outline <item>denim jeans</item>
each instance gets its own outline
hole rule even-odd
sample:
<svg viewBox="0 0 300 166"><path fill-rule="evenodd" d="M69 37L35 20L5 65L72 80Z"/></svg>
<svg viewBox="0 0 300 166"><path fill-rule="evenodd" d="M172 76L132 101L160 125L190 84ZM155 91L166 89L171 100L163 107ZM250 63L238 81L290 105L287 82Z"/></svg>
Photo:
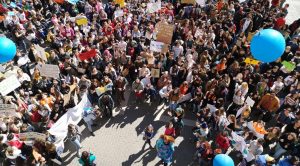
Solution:
<svg viewBox="0 0 300 166"><path fill-rule="evenodd" d="M278 143L275 148L275 151L274 158L277 159L288 150L283 149L280 145L279 143Z"/></svg>
<svg viewBox="0 0 300 166"><path fill-rule="evenodd" d="M71 141L75 147L77 152L77 155L80 155L80 152L79 151L81 147L80 140L80 136L78 135L76 139Z"/></svg>

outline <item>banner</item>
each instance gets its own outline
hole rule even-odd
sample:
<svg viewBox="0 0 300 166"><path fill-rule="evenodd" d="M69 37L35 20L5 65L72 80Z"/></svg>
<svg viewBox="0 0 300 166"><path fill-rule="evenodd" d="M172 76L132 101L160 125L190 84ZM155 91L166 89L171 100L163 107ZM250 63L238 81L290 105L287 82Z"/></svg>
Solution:
<svg viewBox="0 0 300 166"><path fill-rule="evenodd" d="M159 1L155 3L149 3L148 2L146 11L147 13L151 13L158 12L160 9L161 11L161 2Z"/></svg>
<svg viewBox="0 0 300 166"><path fill-rule="evenodd" d="M161 42L151 41L150 46L150 50L154 52L162 52L162 50L164 47L164 43Z"/></svg>
<svg viewBox="0 0 300 166"><path fill-rule="evenodd" d="M59 155L61 155L63 153L64 145L64 140L67 135L68 129L68 125L70 124L74 124L76 125L81 121L84 109L85 108L91 107L91 104L89 100L88 99L87 94L85 94L82 96L82 100L75 107L68 109L66 113L55 123L53 125L48 131L50 134L55 136L56 138L55 144L57 148L56 150L58 154Z"/></svg>
<svg viewBox="0 0 300 166"><path fill-rule="evenodd" d="M92 57L96 56L97 52L96 53L96 49L92 49L92 50L85 52L84 52L80 54L79 53L79 58L82 62L83 61L87 59L94 58Z"/></svg>
<svg viewBox="0 0 300 166"><path fill-rule="evenodd" d="M87 25L88 23L88 21L86 17L84 16L77 16L75 19L76 24L80 26L81 25Z"/></svg>
<svg viewBox="0 0 300 166"><path fill-rule="evenodd" d="M20 86L21 86L20 82L19 81L15 75L12 75L2 81L1 83L0 81L0 92L2 96L6 96L9 93L13 91Z"/></svg>
<svg viewBox="0 0 300 166"><path fill-rule="evenodd" d="M57 65L45 64L41 64L43 65L39 68L41 76L49 77L54 78L59 78L60 69L59 68Z"/></svg>
<svg viewBox="0 0 300 166"><path fill-rule="evenodd" d="M160 23L160 25L158 27L158 32L156 36L157 38L156 40L160 42L162 42L166 44L171 44L172 39L173 35L174 28L173 25L168 24L164 23Z"/></svg>
<svg viewBox="0 0 300 166"><path fill-rule="evenodd" d="M42 133L34 132L27 132L23 133L20 133L19 135L19 139L23 141L27 141L39 139L44 140L46 140L46 135Z"/></svg>

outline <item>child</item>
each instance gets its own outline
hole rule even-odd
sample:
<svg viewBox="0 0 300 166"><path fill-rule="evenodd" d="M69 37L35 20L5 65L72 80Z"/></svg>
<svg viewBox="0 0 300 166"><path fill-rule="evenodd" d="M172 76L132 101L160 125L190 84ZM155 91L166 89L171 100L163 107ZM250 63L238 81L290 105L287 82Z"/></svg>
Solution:
<svg viewBox="0 0 300 166"><path fill-rule="evenodd" d="M154 148L151 144L151 140L154 136L154 129L152 125L151 124L147 126L144 131L144 135L143 140L144 138L145 142L143 146L143 150L145 146L145 144L149 144L150 148L150 149L154 149Z"/></svg>

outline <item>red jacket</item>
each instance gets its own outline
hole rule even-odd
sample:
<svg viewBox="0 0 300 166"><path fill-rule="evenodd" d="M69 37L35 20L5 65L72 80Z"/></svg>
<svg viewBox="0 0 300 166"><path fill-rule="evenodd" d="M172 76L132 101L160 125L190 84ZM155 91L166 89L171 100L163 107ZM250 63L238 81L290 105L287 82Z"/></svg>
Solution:
<svg viewBox="0 0 300 166"><path fill-rule="evenodd" d="M164 132L165 135L174 136L175 134L175 128L173 127L171 128L166 128L165 130L165 134Z"/></svg>
<svg viewBox="0 0 300 166"><path fill-rule="evenodd" d="M220 149L221 148L223 150L227 150L230 146L230 142L228 138L223 136L224 135L220 134L216 137L216 142Z"/></svg>

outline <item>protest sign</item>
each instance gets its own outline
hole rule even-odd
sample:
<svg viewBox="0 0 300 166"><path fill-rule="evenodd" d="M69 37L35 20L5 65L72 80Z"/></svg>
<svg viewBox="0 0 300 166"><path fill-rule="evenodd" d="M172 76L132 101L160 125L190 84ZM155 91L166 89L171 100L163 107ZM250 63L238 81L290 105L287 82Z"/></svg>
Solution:
<svg viewBox="0 0 300 166"><path fill-rule="evenodd" d="M247 100L245 101L248 106L253 107L255 103L255 101L251 98L249 96L245 99Z"/></svg>
<svg viewBox="0 0 300 166"><path fill-rule="evenodd" d="M68 2L72 4L76 4L79 0L68 0Z"/></svg>
<svg viewBox="0 0 300 166"><path fill-rule="evenodd" d="M24 133L20 133L19 135L19 139L25 141L40 139L42 140L46 140L46 135L42 133L34 132L26 132Z"/></svg>
<svg viewBox="0 0 300 166"><path fill-rule="evenodd" d="M254 59L248 58L247 57L244 61L246 64L257 65L259 64L259 61Z"/></svg>
<svg viewBox="0 0 300 166"><path fill-rule="evenodd" d="M64 2L64 0L55 0L53 1L59 4L63 4Z"/></svg>
<svg viewBox="0 0 300 166"><path fill-rule="evenodd" d="M183 95L182 98L181 96L177 102L178 104L186 101L190 100L192 97L191 93L187 93L189 94Z"/></svg>
<svg viewBox="0 0 300 166"><path fill-rule="evenodd" d="M120 5L120 7L124 7L125 5L125 0L115 0L115 3Z"/></svg>
<svg viewBox="0 0 300 166"><path fill-rule="evenodd" d="M116 10L114 13L115 18L120 17L122 17L124 14L123 10Z"/></svg>
<svg viewBox="0 0 300 166"><path fill-rule="evenodd" d="M184 4L195 4L197 2L194 0L181 0L181 3Z"/></svg>
<svg viewBox="0 0 300 166"><path fill-rule="evenodd" d="M88 23L88 21L86 17L84 16L77 16L75 19L76 24L80 26L81 25L87 25Z"/></svg>
<svg viewBox="0 0 300 166"><path fill-rule="evenodd" d="M155 3L149 3L148 2L146 11L147 13L151 13L158 12L160 9L161 11L161 1L159 1Z"/></svg>
<svg viewBox="0 0 300 166"><path fill-rule="evenodd" d="M69 93L64 95L63 98L64 101L63 106L65 106L69 103L72 93L75 89L77 85L75 84L70 86L69 85L70 89ZM73 94L74 96L77 94Z"/></svg>
<svg viewBox="0 0 300 166"><path fill-rule="evenodd" d="M44 48L38 45L34 45L34 46L36 50L36 55L35 53L36 56L44 61L47 61L46 53Z"/></svg>
<svg viewBox="0 0 300 166"><path fill-rule="evenodd" d="M294 63L286 61L283 61L282 64L285 68L286 70L290 72L294 70L296 67L296 65Z"/></svg>
<svg viewBox="0 0 300 166"><path fill-rule="evenodd" d="M160 69L158 69L152 68L151 71L151 76L154 78L159 78L160 74Z"/></svg>
<svg viewBox="0 0 300 166"><path fill-rule="evenodd" d="M158 31L156 36L157 38L156 40L160 42L162 42L166 44L171 44L172 39L173 35L174 28L173 25L168 24L164 23L160 23L159 28L158 26Z"/></svg>
<svg viewBox="0 0 300 166"><path fill-rule="evenodd" d="M0 83L0 92L2 96L6 96L6 95L14 90L20 86L21 86L21 85L19 81L15 75L11 75L11 76L5 79L1 82Z"/></svg>
<svg viewBox="0 0 300 166"><path fill-rule="evenodd" d="M54 78L59 78L60 69L59 68L57 65L45 64L41 64L43 65L39 68L41 76L49 77Z"/></svg>
<svg viewBox="0 0 300 166"><path fill-rule="evenodd" d="M202 7L205 6L205 0L196 0L197 4L198 4Z"/></svg>
<svg viewBox="0 0 300 166"><path fill-rule="evenodd" d="M162 52L163 46L164 48L164 43L161 42L151 41L150 46L150 50L154 52Z"/></svg>
<svg viewBox="0 0 300 166"><path fill-rule="evenodd" d="M15 111L16 109L14 105L12 104L0 104L0 115L9 116L14 116L18 117L17 111L16 113Z"/></svg>
<svg viewBox="0 0 300 166"><path fill-rule="evenodd" d="M96 53L96 49L92 49L92 50L84 52L80 54L79 53L79 58L81 61L85 61L83 60L89 59L95 56L96 56L97 52Z"/></svg>

